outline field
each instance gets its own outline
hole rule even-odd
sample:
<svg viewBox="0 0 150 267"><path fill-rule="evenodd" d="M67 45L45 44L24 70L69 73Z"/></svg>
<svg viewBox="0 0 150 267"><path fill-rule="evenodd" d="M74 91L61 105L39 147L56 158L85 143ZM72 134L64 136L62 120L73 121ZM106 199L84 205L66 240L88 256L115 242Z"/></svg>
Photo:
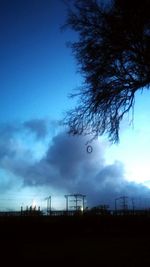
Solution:
<svg viewBox="0 0 150 267"><path fill-rule="evenodd" d="M65 216L55 217L23 217L0 217L1 255L1 259L6 263L2 266L7 266L7 262L12 264L16 263L20 263L20 267L26 265L32 266L48 264L46 266L58 266L62 265L69 266L121 266L150 266L150 217L130 216L75 216L69 217Z"/></svg>

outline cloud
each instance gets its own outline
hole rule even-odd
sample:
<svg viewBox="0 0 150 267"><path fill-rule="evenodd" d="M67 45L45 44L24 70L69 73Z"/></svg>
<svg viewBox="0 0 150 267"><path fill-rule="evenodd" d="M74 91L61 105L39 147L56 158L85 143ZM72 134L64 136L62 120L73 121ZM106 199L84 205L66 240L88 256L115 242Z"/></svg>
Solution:
<svg viewBox="0 0 150 267"><path fill-rule="evenodd" d="M19 122L0 124L0 177L1 179L0 183L1 187L1 191L6 191L10 189L10 185L12 185L11 181L13 180L13 186L16 182L16 186L22 184L19 182L24 180L23 174L27 173L27 171L34 161L35 155L34 150L37 145L39 148L39 139L36 143L36 136L34 136L34 130L29 133L25 125L31 124L32 121L28 121L24 123ZM41 129L45 122L44 120L38 120L39 129ZM41 133L40 137L43 135ZM43 136L44 139L44 133Z"/></svg>
<svg viewBox="0 0 150 267"><path fill-rule="evenodd" d="M34 119L24 122L24 124L23 124L25 128L29 130L30 132L34 133L37 139L42 139L46 137L48 133L48 126L46 120L40 119Z"/></svg>
<svg viewBox="0 0 150 267"><path fill-rule="evenodd" d="M116 197L123 195L127 195L131 198L148 197L150 192L148 188L140 184L126 181L125 172L123 163L117 161L110 165L106 165L105 160L105 154L106 144L99 141L92 142L93 150L92 154L88 154L86 150L86 140L82 137L73 137L69 136L64 133L60 133L54 137L47 151L45 158L44 158L33 167L33 177L34 175L34 171L37 170L36 177L37 177L36 182L50 185L54 187L63 189L70 193L74 193L79 192L87 195L88 201L90 205L96 205L99 203L107 203L112 206Z"/></svg>
<svg viewBox="0 0 150 267"><path fill-rule="evenodd" d="M33 188L43 186L55 191L58 190L63 193L82 193L87 195L88 205L91 206L101 204L108 204L113 208L115 198L125 195L131 198L148 198L150 194L150 190L146 186L139 184L127 181L125 175L125 171L123 163L117 161L110 165L106 164L105 157L105 151L107 148L107 144L99 140L93 141L92 145L93 149L93 153L87 153L86 146L87 139L84 137L77 137L69 136L64 132L60 132L55 136L54 136L45 149L45 153L42 153L40 158L36 159L34 155L36 149L33 149L33 146L38 147L39 142L48 136L48 128L42 120L32 120L16 126L9 125L0 127L0 168L5 171L16 177L16 184L20 180L22 185L24 188L28 187ZM33 132L35 135L35 140L29 146L26 141ZM5 181L3 188L6 190L7 184ZM30 128L28 133L25 128ZM23 140L19 143L22 136L23 136Z"/></svg>

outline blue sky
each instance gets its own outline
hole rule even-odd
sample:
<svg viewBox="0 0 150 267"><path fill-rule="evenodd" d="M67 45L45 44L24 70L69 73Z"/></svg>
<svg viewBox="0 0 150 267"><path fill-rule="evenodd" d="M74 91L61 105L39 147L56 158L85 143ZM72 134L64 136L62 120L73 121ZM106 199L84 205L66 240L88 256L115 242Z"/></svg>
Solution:
<svg viewBox="0 0 150 267"><path fill-rule="evenodd" d="M62 0L0 0L0 127L0 190L1 194L0 203L0 208L11 208L9 198L15 206L30 204L34 198L41 207L46 195L53 195L55 207L60 207L64 203L63 194L68 192L72 193L80 190L89 195L89 202L94 205L100 202L110 202L110 198L105 197L108 193L112 200L117 196L124 194L135 197L147 197L147 190L143 185L149 186L150 182L149 162L150 158L150 130L149 121L150 115L149 102L150 92L137 93L134 112L134 124L130 126L131 114L125 118L121 125L120 134L120 143L116 145L110 145L106 137L100 138L93 143L93 154L87 155L85 145L86 141L83 137L74 139L65 135L57 120L62 118L64 111L73 106L75 101L68 100L68 95L75 88L81 84L82 78L77 72L77 66L70 49L66 47L66 42L75 38L74 33L68 30L63 32L59 29L65 21L66 9Z"/></svg>
<svg viewBox="0 0 150 267"><path fill-rule="evenodd" d="M60 116L62 111L68 104L67 95L71 88L75 86L77 82L75 72L75 66L73 58L70 56L71 52L69 49L66 49L67 33L61 33L60 28L64 21L65 13L62 8L63 6L59 0L55 1L46 1L36 0L34 1L17 0L13 1L0 1L1 7L0 11L1 23L0 30L1 34L0 47L0 64L1 76L0 87L3 88L0 93L1 105L1 118L7 119L28 118L38 116Z"/></svg>

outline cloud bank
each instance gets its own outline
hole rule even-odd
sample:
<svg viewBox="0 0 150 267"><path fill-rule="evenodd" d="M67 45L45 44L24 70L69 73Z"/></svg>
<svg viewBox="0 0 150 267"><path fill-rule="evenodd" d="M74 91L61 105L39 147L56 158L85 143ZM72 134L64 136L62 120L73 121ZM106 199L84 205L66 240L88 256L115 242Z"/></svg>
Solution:
<svg viewBox="0 0 150 267"><path fill-rule="evenodd" d="M142 198L144 199L149 197L150 191L147 187L136 183L127 181L125 178L125 172L123 163L117 161L110 165L106 165L105 156L106 144L101 141L93 141L92 145L93 149L93 153L87 153L86 146L87 139L84 137L75 137L69 136L64 132L60 132L49 140L49 142L45 143L45 139L49 137L49 122L42 120L33 120L20 123L0 125L0 147L1 191L7 191L11 186L15 188L18 184L22 186L22 188L28 187L33 188L43 186L49 188L51 192L57 190L63 193L81 193L87 195L88 206L94 206L100 204L109 204L113 209L115 198L125 195L131 198L137 199ZM42 144L46 144L41 153L40 152ZM41 155L38 158L34 156L37 153Z"/></svg>

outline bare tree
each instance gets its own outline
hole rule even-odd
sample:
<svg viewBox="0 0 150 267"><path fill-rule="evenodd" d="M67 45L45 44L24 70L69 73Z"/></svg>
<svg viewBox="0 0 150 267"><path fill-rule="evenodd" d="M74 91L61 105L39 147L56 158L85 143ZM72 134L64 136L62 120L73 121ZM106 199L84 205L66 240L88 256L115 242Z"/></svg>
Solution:
<svg viewBox="0 0 150 267"><path fill-rule="evenodd" d="M67 112L64 123L69 127L69 133L74 134L87 134L91 133L96 136L106 133L112 142L119 142L119 129L120 123L126 113L128 113L134 106L135 94L137 90L141 90L149 87L150 83L150 0L144 0L140 1L134 0L120 0L108 1L84 0L74 0L73 8L69 10L66 25L78 33L79 38L74 42L70 44L78 64L79 70L84 79L84 82L76 93L70 96L78 98L78 103L74 109ZM108 3L106 6L103 2Z"/></svg>

